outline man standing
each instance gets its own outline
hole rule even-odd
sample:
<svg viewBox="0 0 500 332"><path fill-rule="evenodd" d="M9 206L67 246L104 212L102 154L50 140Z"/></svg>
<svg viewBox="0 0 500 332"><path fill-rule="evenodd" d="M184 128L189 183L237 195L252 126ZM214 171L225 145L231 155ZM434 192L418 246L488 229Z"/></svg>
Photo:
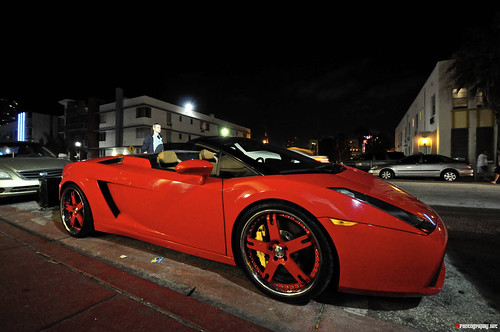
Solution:
<svg viewBox="0 0 500 332"><path fill-rule="evenodd" d="M163 145L161 133L161 126L159 123L155 123L152 127L153 131L153 133L149 135L146 136L143 143L142 150L145 153L153 153L157 154L162 151L163 151Z"/></svg>
<svg viewBox="0 0 500 332"><path fill-rule="evenodd" d="M477 161L477 169L478 181L480 177L483 181L487 175L488 170L487 157L486 150L483 150L479 155Z"/></svg>

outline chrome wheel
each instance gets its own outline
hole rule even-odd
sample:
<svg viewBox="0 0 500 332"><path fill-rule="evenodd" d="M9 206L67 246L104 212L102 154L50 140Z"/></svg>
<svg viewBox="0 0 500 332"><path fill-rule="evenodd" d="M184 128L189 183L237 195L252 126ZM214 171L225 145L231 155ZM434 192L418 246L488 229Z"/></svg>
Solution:
<svg viewBox="0 0 500 332"><path fill-rule="evenodd" d="M452 170L447 170L449 171L445 171L442 175L443 180L451 182L456 181L458 178L458 176L456 172Z"/></svg>
<svg viewBox="0 0 500 332"><path fill-rule="evenodd" d="M307 301L321 293L328 285L333 273L333 261L331 249L319 228L310 220L308 216L297 211L291 213L290 209L282 209L278 206L273 208L254 209L247 214L248 218L241 228L239 239L239 252L240 258L247 273L256 286L270 296L286 302L300 302Z"/></svg>
<svg viewBox="0 0 500 332"><path fill-rule="evenodd" d="M386 180L390 179L394 177L394 174L391 170L385 169L381 171L380 172L379 176L384 179Z"/></svg>

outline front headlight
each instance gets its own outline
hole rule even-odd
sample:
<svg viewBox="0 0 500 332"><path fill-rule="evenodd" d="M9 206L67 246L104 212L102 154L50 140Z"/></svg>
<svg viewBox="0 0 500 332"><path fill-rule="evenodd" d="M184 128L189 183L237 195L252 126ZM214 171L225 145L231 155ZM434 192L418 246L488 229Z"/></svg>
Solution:
<svg viewBox="0 0 500 332"><path fill-rule="evenodd" d="M8 173L4 171L0 171L0 180L12 179L11 175Z"/></svg>
<svg viewBox="0 0 500 332"><path fill-rule="evenodd" d="M436 227L436 223L430 218L428 218L424 213L425 219L408 212L398 207L378 199L356 191L350 189L344 188L328 187L331 189L375 207L388 213L397 218L402 220L411 225L428 234L430 234Z"/></svg>

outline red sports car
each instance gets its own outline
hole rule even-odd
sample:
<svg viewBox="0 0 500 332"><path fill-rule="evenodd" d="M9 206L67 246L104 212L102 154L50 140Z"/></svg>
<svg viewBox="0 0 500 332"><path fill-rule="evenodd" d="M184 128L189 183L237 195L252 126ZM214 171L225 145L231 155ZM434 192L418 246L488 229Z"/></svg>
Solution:
<svg viewBox="0 0 500 332"><path fill-rule="evenodd" d="M340 291L375 294L420 295L438 294L444 282L445 268L443 260L447 241L447 230L440 218L431 208L397 187L376 177L353 168L332 164L325 164L289 150L243 138L213 138L196 139L185 144L165 144L165 151L157 155L142 154L99 158L66 165L60 187L60 208L63 225L72 236L83 237L95 230L127 236L205 258L242 267L256 286L267 295L282 301L298 303L305 302L319 295L332 282Z"/></svg>

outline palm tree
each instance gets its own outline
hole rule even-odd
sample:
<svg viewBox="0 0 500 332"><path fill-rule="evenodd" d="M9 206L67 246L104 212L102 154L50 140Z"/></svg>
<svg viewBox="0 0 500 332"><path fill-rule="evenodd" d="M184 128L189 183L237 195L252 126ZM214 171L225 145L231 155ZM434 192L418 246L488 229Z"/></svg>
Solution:
<svg viewBox="0 0 500 332"><path fill-rule="evenodd" d="M453 57L455 61L450 68L451 73L458 87L463 88L467 88L474 96L481 90L483 97L483 106L494 111L496 120L498 126L500 123L500 12L493 15L490 25L485 28L475 28L468 31L465 36L463 45L454 52ZM497 137L497 147L500 142L500 137Z"/></svg>

